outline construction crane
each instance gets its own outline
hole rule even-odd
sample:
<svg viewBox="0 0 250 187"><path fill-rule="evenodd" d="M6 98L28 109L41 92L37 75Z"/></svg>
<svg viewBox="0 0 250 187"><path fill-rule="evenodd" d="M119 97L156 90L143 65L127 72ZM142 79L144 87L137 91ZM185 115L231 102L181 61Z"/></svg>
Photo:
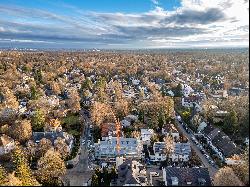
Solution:
<svg viewBox="0 0 250 187"><path fill-rule="evenodd" d="M120 148L121 150L120 141L120 134L121 128L119 120L118 121L113 111L111 111L111 116L112 114L114 121L115 119L116 129L116 149L118 154L118 158L120 155Z"/></svg>

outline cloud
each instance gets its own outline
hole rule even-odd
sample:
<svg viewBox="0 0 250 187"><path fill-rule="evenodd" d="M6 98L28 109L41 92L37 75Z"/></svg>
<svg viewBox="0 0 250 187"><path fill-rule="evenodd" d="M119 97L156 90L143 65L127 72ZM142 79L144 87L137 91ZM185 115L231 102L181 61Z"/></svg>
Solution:
<svg viewBox="0 0 250 187"><path fill-rule="evenodd" d="M159 5L159 4L158 0L151 0L151 2L155 5Z"/></svg>
<svg viewBox="0 0 250 187"><path fill-rule="evenodd" d="M214 8L210 8L204 11L189 10L185 10L181 12L166 18L164 21L170 22L174 22L180 24L194 24L192 23L201 24L206 24L215 22L221 20L225 19L225 14L218 9Z"/></svg>
<svg viewBox="0 0 250 187"><path fill-rule="evenodd" d="M74 6L67 7L68 14L60 14L46 10L25 8L14 6L7 6L0 5L0 34L2 42L10 41L13 43L17 42L30 43L34 42L39 43L45 42L54 44L59 43L84 43L85 46L91 46L95 44L103 44L104 47L107 44L117 46L135 46L139 47L144 46L170 46L207 45L217 44L234 45L240 45L241 41L249 41L249 15L249 1L241 0L233 1L235 0L182 0L180 7L170 11L165 10L159 5L159 1L155 1L151 0L155 6L153 10L140 13L102 12L84 11Z"/></svg>

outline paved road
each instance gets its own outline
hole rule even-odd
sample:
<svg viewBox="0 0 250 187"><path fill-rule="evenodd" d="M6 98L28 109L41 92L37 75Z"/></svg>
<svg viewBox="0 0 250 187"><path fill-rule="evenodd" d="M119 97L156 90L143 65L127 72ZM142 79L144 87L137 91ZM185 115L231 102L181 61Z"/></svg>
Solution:
<svg viewBox="0 0 250 187"><path fill-rule="evenodd" d="M70 186L83 186L83 184L88 182L88 181L91 177L93 173L93 171L89 169L89 157L88 159L89 154L87 146L87 142L90 131L90 127L89 127L91 123L89 118L85 115L83 110L81 110L80 113L84 120L84 126L82 134L80 141L80 151L79 160L76 166L72 169L68 169L66 174L64 178ZM85 140L85 144L81 144L82 140Z"/></svg>
<svg viewBox="0 0 250 187"><path fill-rule="evenodd" d="M211 177L213 177L218 170L218 168L211 165L206 158L201 152L197 145L191 140L191 135L187 133L185 129L183 127L179 122L180 121L176 120L176 124L178 125L177 127L179 132L182 132L184 136L186 136L189 140L191 147L196 153L197 155L201 160L205 168L206 167L207 167L209 171Z"/></svg>

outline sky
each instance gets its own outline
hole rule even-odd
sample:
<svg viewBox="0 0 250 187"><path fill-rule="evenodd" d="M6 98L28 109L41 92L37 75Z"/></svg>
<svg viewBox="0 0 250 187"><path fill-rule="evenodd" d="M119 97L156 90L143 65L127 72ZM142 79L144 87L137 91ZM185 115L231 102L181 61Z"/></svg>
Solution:
<svg viewBox="0 0 250 187"><path fill-rule="evenodd" d="M39 48L77 48L81 49L90 48L133 49L138 48L142 49L147 48L196 48L241 47L249 47L249 0L31 0L0 0L0 47Z"/></svg>

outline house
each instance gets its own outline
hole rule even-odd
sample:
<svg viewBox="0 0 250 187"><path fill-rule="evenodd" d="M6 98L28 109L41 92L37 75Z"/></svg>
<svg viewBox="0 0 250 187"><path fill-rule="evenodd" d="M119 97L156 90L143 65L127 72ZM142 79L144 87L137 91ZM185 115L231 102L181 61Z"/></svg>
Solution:
<svg viewBox="0 0 250 187"><path fill-rule="evenodd" d="M218 111L214 112L214 114L212 118L213 123L216 123L223 122L225 118L228 114L230 112L220 110L216 110Z"/></svg>
<svg viewBox="0 0 250 187"><path fill-rule="evenodd" d="M125 162L121 164L118 168L118 173L117 186L147 186L148 181L147 178L146 167L137 161L133 160L126 160Z"/></svg>
<svg viewBox="0 0 250 187"><path fill-rule="evenodd" d="M150 144L150 140L154 133L154 130L152 129L141 129L141 139L143 144L145 144L149 145Z"/></svg>
<svg viewBox="0 0 250 187"><path fill-rule="evenodd" d="M108 136L116 137L117 133L116 132L116 127L115 123L104 123L102 124L101 125L101 136L104 137L110 137Z"/></svg>
<svg viewBox="0 0 250 187"><path fill-rule="evenodd" d="M211 125L207 125L203 130L202 132L203 134L206 138L209 145L216 153L221 159L221 160L225 160L224 159L232 156L235 154L239 154L240 152L240 151L236 146L234 142L232 142L230 138L223 132L219 129L214 127Z"/></svg>
<svg viewBox="0 0 250 187"><path fill-rule="evenodd" d="M245 89L234 87L233 87L229 89L229 95L234 96L240 96L241 94L244 90Z"/></svg>
<svg viewBox="0 0 250 187"><path fill-rule="evenodd" d="M216 98L227 98L228 96L227 90L214 90L212 95L211 93L210 95L211 97Z"/></svg>
<svg viewBox="0 0 250 187"><path fill-rule="evenodd" d="M65 140L66 143L69 147L70 151L72 150L74 141L74 137L66 132L60 131L61 132L57 132L53 131L54 132L33 132L32 134L32 138L35 143L39 143L41 139L45 138L51 141L53 146L55 145L55 142L58 137L59 137Z"/></svg>
<svg viewBox="0 0 250 187"><path fill-rule="evenodd" d="M163 180L165 184L165 186L212 186L210 177L209 172L207 168L182 168L172 167L162 168L163 172Z"/></svg>
<svg viewBox="0 0 250 187"><path fill-rule="evenodd" d="M243 159L242 161L239 155L233 155L232 157L228 158L225 159L225 163L228 165L236 165L243 164L244 163Z"/></svg>
<svg viewBox="0 0 250 187"><path fill-rule="evenodd" d="M174 92L172 90L168 90L170 91L167 91L167 94L170 96L174 97Z"/></svg>
<svg viewBox="0 0 250 187"><path fill-rule="evenodd" d="M191 148L190 143L174 143L174 148L172 154L171 153L170 157L173 162L183 161L184 162L188 161L191 153Z"/></svg>
<svg viewBox="0 0 250 187"><path fill-rule="evenodd" d="M199 104L201 100L201 99L198 95L194 95L194 96L183 97L182 100L182 106L186 107L190 107L188 108L196 106L196 104Z"/></svg>
<svg viewBox="0 0 250 187"><path fill-rule="evenodd" d="M134 115L128 115L121 121L121 125L124 127L128 127L132 124L131 123L138 121L138 117Z"/></svg>
<svg viewBox="0 0 250 187"><path fill-rule="evenodd" d="M182 91L185 97L187 97L193 92L195 91L187 84L183 84L182 87Z"/></svg>
<svg viewBox="0 0 250 187"><path fill-rule="evenodd" d="M140 140L139 140L135 138L120 138L120 151L118 154L117 149L117 138L115 137L102 137L102 141L98 140L98 143L95 143L95 157L98 159L108 159L111 161L115 161L115 157L119 154L121 156L128 158L141 158L142 152L142 146Z"/></svg>
<svg viewBox="0 0 250 187"><path fill-rule="evenodd" d="M203 131L204 129L207 125L207 123L203 121L202 124L201 122L197 130L199 132Z"/></svg>
<svg viewBox="0 0 250 187"><path fill-rule="evenodd" d="M166 143L164 142L155 142L153 145L153 150L149 150L150 152L149 154L150 160L154 162L159 161L165 161L166 159L166 152L165 154Z"/></svg>
<svg viewBox="0 0 250 187"><path fill-rule="evenodd" d="M173 150L171 154L169 155L170 159L174 162L183 161L185 162L188 161L191 153L191 150L190 143L174 143L173 146ZM166 143L164 142L155 142L153 146L153 150L150 152L149 156L151 161L155 162L156 161L165 161L167 157L166 154Z"/></svg>
<svg viewBox="0 0 250 187"><path fill-rule="evenodd" d="M162 134L167 136L171 135L177 142L179 139L179 133L175 126L172 124L167 124L163 126L162 130Z"/></svg>
<svg viewBox="0 0 250 187"><path fill-rule="evenodd" d="M140 80L134 79L132 80L132 84L136 86L140 84Z"/></svg>
<svg viewBox="0 0 250 187"><path fill-rule="evenodd" d="M14 139L13 139L8 136L4 134L0 136L0 156L8 153L15 148L15 144Z"/></svg>

